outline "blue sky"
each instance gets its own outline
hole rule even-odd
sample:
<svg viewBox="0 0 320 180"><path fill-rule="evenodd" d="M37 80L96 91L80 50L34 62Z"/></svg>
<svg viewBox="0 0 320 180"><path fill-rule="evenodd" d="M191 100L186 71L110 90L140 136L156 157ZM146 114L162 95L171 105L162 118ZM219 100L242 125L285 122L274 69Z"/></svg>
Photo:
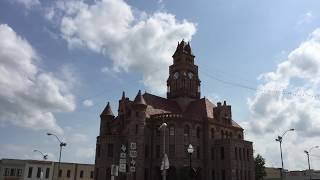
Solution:
<svg viewBox="0 0 320 180"><path fill-rule="evenodd" d="M232 106L234 119L244 127L247 139L255 142L254 149L265 157L269 166L280 166L278 146L273 139L280 133L289 128L297 128L295 132L287 136L284 145L286 167L290 169L306 169L306 158L302 151L318 144L320 135L317 129L320 127L319 114L320 103L317 92L319 92L320 42L320 16L319 12L320 2L316 0L300 1L215 0L205 0L188 2L180 0L171 1L119 0L74 1L60 0L53 1L31 0L2 0L0 6L0 73L0 120L0 158L40 158L31 150L36 149L49 153L49 158L56 161L58 153L58 144L53 137L45 136L48 131L58 133L68 144L63 154L63 161L93 163L95 143L99 128L99 114L109 100L116 113L118 100L124 90L132 100L139 89L165 97L165 81L168 75L168 67L177 42L183 39L190 40L199 68L202 94L214 102L226 100ZM312 164L315 168L320 168L319 150L315 149Z"/></svg>

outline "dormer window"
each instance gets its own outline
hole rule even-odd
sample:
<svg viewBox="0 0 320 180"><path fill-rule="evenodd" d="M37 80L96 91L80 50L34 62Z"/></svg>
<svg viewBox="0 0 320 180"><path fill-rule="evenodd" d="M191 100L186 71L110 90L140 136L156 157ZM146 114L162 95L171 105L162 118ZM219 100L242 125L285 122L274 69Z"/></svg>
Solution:
<svg viewBox="0 0 320 180"><path fill-rule="evenodd" d="M174 75L174 79L178 79L179 77L179 72L175 72Z"/></svg>

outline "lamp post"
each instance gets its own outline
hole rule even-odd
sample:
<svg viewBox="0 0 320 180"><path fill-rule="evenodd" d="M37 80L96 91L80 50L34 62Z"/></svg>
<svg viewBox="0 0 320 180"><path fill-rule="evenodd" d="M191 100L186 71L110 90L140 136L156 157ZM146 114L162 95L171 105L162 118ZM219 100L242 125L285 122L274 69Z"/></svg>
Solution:
<svg viewBox="0 0 320 180"><path fill-rule="evenodd" d="M163 177L163 180L166 180L166 164L168 160L168 158L165 151L165 143L166 145L165 137L165 133L167 125L168 124L164 123L159 127L159 129L163 129L163 162L162 160L163 166L163 175L162 173Z"/></svg>
<svg viewBox="0 0 320 180"><path fill-rule="evenodd" d="M67 145L67 144L61 141L58 137L58 136L52 133L47 133L48 136L52 136L51 135L55 136L57 140L58 140L60 144L59 143L60 149L59 157L58 166L58 172L57 179L59 179L60 164L61 160L61 155L62 147Z"/></svg>
<svg viewBox="0 0 320 180"><path fill-rule="evenodd" d="M282 144L283 138L287 132L296 130L292 128L293 129L289 129L285 131L282 135L283 136L278 136L277 139L274 139L279 142L280 146L281 160L281 166L282 164L281 173L281 180L283 180L283 167L284 169L283 161L282 148Z"/></svg>
<svg viewBox="0 0 320 180"><path fill-rule="evenodd" d="M189 165L190 175L190 179L192 179L192 160L191 156L194 151L193 147L190 143L187 149L188 154L189 152Z"/></svg>
<svg viewBox="0 0 320 180"><path fill-rule="evenodd" d="M308 160L309 175L309 179L311 180L312 179L312 175L310 165L310 154L312 150L312 149L317 148L319 148L319 146L315 146L311 148L310 147L309 151L305 150L304 152L306 153Z"/></svg>
<svg viewBox="0 0 320 180"><path fill-rule="evenodd" d="M48 155L41 152L42 151L37 150L33 150L33 152L37 152L40 153L43 159L43 160L47 160ZM41 166L41 173L40 174L42 180L43 178L43 170Z"/></svg>

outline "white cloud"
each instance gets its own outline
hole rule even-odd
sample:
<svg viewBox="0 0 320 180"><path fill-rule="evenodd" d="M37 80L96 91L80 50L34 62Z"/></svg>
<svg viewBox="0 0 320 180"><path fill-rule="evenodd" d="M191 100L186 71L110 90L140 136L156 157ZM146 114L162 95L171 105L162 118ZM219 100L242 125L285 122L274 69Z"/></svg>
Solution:
<svg viewBox="0 0 320 180"><path fill-rule="evenodd" d="M306 13L300 16L297 22L297 25L309 24L313 22L314 18L314 17L313 13L309 11L309 12Z"/></svg>
<svg viewBox="0 0 320 180"><path fill-rule="evenodd" d="M91 162L94 159L95 155L95 148L78 148L76 151L76 157L84 159L90 159Z"/></svg>
<svg viewBox="0 0 320 180"><path fill-rule="evenodd" d="M71 82L67 81L68 77L62 76L66 78L57 78L53 73L47 72L37 66L37 64L40 60L35 51L29 43L14 32L8 25L2 24L0 27L0 79L0 122L5 123L9 122L15 125L28 128L37 129L44 129L54 131L58 133L62 133L62 129L59 127L53 114L55 112L64 112L73 111L75 108L74 97L70 92ZM64 71L66 74L67 70Z"/></svg>
<svg viewBox="0 0 320 180"><path fill-rule="evenodd" d="M320 130L320 99L316 97L320 89L320 29L316 29L305 42L301 44L288 55L287 60L279 64L274 72L265 73L261 76L264 82L259 88L268 91L263 91L257 94L252 98L248 100L249 107L252 115L252 120L243 124L248 130L248 135L255 143L256 150L264 155L270 163L276 163L279 167L280 163L278 153L270 153L278 149L278 145L274 139L285 130L292 128L296 129L295 133L288 134L285 138L285 145L286 157L285 161L288 168L295 169L295 168L304 169L308 167L305 164L306 158L303 151L319 144ZM270 90L280 90L284 89L299 93L288 94L284 93L266 93ZM320 162L314 162L314 168L320 168Z"/></svg>
<svg viewBox="0 0 320 180"><path fill-rule="evenodd" d="M164 12L157 12L149 15L144 12L133 11L131 7L122 0L99 0L90 5L82 1L58 1L56 7L51 10L48 16L52 19L60 19L62 36L72 48L79 47L85 47L93 51L103 54L111 59L113 63L112 69L116 72L125 71L136 71L142 73L144 85L153 92L165 93L165 83L168 73L168 65L172 63L171 57L174 52L177 42L183 39L187 40L191 40L192 35L196 32L196 28L194 24L185 20L181 21L177 20L174 15Z"/></svg>
<svg viewBox="0 0 320 180"><path fill-rule="evenodd" d="M73 133L69 139L68 143L77 144L85 143L89 141L88 136L84 134L79 133L75 133L74 135Z"/></svg>
<svg viewBox="0 0 320 180"><path fill-rule="evenodd" d="M24 6L25 6L26 9L31 9L31 8L42 4L40 2L39 0L14 0L12 1L20 4Z"/></svg>
<svg viewBox="0 0 320 180"><path fill-rule="evenodd" d="M87 99L83 101L83 104L85 107L89 107L93 106L93 101L89 99Z"/></svg>

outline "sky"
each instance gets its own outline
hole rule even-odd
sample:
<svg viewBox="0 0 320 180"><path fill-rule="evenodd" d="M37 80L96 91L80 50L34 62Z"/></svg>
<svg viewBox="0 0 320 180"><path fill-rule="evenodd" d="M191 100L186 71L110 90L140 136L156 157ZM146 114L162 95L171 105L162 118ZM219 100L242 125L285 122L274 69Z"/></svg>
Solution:
<svg viewBox="0 0 320 180"><path fill-rule="evenodd" d="M259 1L255 0L201 0L188 2L181 0L57 0L0 0L0 158L16 158L41 159L39 153L33 153L34 149L47 153L50 160L57 160L59 151L58 141L52 136L46 136L47 132L55 133L68 145L63 149L62 162L94 163L96 137L99 132L100 114L109 101L115 114L123 90L131 100L141 90L165 97L168 67L172 62L172 55L178 42L183 39L190 42L195 55L201 81L201 94L215 103L226 100L228 104L232 105L233 119L245 129L245 139L253 141L255 154L261 154L266 160L267 166L281 167L279 145L274 139L292 127L295 131L287 133L283 141L284 167L291 170L307 169L307 158L303 151L320 144L320 93L320 0L282 0ZM320 170L320 149L314 148L311 154L311 167Z"/></svg>

